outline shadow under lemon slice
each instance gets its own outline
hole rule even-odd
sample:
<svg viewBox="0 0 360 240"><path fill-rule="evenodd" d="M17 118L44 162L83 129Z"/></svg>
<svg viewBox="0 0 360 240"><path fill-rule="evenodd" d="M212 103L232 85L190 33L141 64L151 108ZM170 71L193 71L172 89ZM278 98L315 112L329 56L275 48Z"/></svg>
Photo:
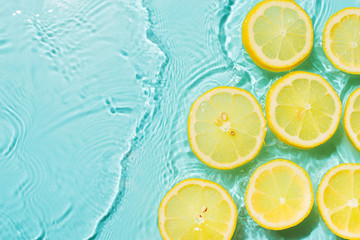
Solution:
<svg viewBox="0 0 360 240"><path fill-rule="evenodd" d="M188 135L191 148L197 157L206 164L212 167L220 169L230 169L240 166L253 159L259 152L263 144L267 128L265 119L260 106L254 96L245 90L233 87L218 87L208 91L199 97L193 104L189 113L188 126Z"/></svg>
<svg viewBox="0 0 360 240"><path fill-rule="evenodd" d="M231 240L236 226L237 216L237 208L232 198L226 190L216 183L201 179L188 179L179 183L169 191L160 204L159 213L159 226L162 237L167 240L197 240L212 239Z"/></svg>
<svg viewBox="0 0 360 240"><path fill-rule="evenodd" d="M243 22L242 33L242 41L247 52L252 59L258 66L271 71L286 71L295 67L305 60L310 54L313 44L313 29L311 19L303 9L292 0L265 0L256 5L248 14Z"/></svg>
<svg viewBox="0 0 360 240"><path fill-rule="evenodd" d="M360 239L360 207L359 203L360 199L360 164L348 163L341 164L329 170L323 178L319 186L317 196L317 203L320 214L328 227L337 235L346 239Z"/></svg>
<svg viewBox="0 0 360 240"><path fill-rule="evenodd" d="M258 224L267 229L278 230L289 228L298 224L310 213L314 200L312 187L310 179L305 170L296 164L287 160L277 159L264 164L257 168L251 177L246 191L245 200L245 205L249 214Z"/></svg>

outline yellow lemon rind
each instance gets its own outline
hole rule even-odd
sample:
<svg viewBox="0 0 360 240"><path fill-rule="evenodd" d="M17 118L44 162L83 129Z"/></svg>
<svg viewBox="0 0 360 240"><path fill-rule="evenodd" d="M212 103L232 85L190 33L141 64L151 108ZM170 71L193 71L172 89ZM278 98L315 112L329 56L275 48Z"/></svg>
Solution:
<svg viewBox="0 0 360 240"><path fill-rule="evenodd" d="M360 234L356 236L352 235L349 235L338 229L333 225L331 219L329 220L327 216L325 214L326 210L324 208L325 204L323 199L322 198L325 189L328 184L327 184L331 177L341 170L345 169L349 169L353 170L356 169L360 169L360 164L358 163L344 163L336 166L332 168L325 174L320 183L318 189L316 197L317 199L317 205L321 216L328 228L335 234L340 237L347 239L358 239L360 238Z"/></svg>
<svg viewBox="0 0 360 240"><path fill-rule="evenodd" d="M268 122L268 125L272 132L282 141L289 145L302 149L310 149L318 146L326 142L333 136L337 129L340 121L342 110L342 106L341 101L339 97L329 82L325 80L322 76L313 73L302 71L294 71L284 76L275 82L270 88L267 94L265 106L265 111ZM329 129L329 130L321 135L326 137L320 139L319 137L314 140L309 141L305 141L298 138L298 136L291 136L286 133L284 134L281 127L276 123L276 118L274 112L277 105L273 106L272 102L276 102L277 95L274 95L275 90L279 89L279 85L284 84L284 82L290 78L294 80L298 78L295 76L300 74L307 75L307 78L312 77L312 79L321 79L321 83L327 88L328 92L333 98L335 102L336 110L337 114L332 115L336 120ZM279 91L282 89L280 87Z"/></svg>
<svg viewBox="0 0 360 240"><path fill-rule="evenodd" d="M190 110L188 121L188 133L189 143L192 150L199 160L200 159L203 163L213 168L226 170L235 168L243 165L252 160L257 156L261 149L263 145L266 134L267 129L266 120L260 105L254 96L249 92L243 89L238 88L234 87L220 86L222 87L216 87L206 92L196 99L192 106ZM250 153L246 156L238 160L231 163L219 163L211 159L211 157L205 155L201 151L196 145L195 139L192 135L191 131L193 131L191 126L192 121L196 122L195 112L197 107L199 106L203 99L207 98L208 94L210 97L213 92L229 92L229 91L233 92L237 94L241 94L242 96L246 96L253 104L255 112L258 113L259 119L260 119L261 129L260 133L257 139L257 146L253 149L256 149Z"/></svg>
<svg viewBox="0 0 360 240"><path fill-rule="evenodd" d="M353 106L354 102L356 99L360 94L360 88L358 88L350 95L346 103L345 108L343 120L343 123L346 134L348 137L353 146L359 151L360 151L360 142L354 134L350 124L350 116L353 110Z"/></svg>
<svg viewBox="0 0 360 240"><path fill-rule="evenodd" d="M292 69L299 65L306 60L309 56L311 52L313 44L313 29L312 22L310 18L306 12L294 1L290 0L266 0L259 3L254 7L250 10L245 19L242 26L242 38L244 46L246 51L254 62L257 65L264 69L271 71L278 72L287 71ZM301 14L307 26L309 31L311 31L306 34L311 34L311 37L305 46L302 52L296 55L296 57L292 58L292 62L290 61L285 61L277 60L281 62L289 62L287 63L275 64L271 64L271 61L275 61L261 53L259 54L257 50L255 50L251 43L256 41L250 39L250 23L252 19L256 14L259 10L267 5L271 6L271 3L287 3L291 4L295 9L296 7L297 12ZM267 58L267 62L263 60Z"/></svg>
<svg viewBox="0 0 360 240"><path fill-rule="evenodd" d="M310 178L307 172L303 168L291 161L284 159L276 159L268 162L264 164L257 168L250 178L249 183L246 190L245 197L245 206L247 211L254 221L262 227L267 229L274 230L281 230L289 228L297 225L303 221L310 213L314 203L314 199L313 190ZM307 210L302 214L300 218L293 222L289 224L285 225L278 225L280 226L271 225L262 221L254 214L249 206L249 200L250 202L249 196L250 188L252 187L251 183L255 181L256 177L265 169L266 170L271 165L275 163L280 163L289 167L297 172L302 174L303 179L307 181L309 185L310 199Z"/></svg>
<svg viewBox="0 0 360 240"><path fill-rule="evenodd" d="M359 16L360 18L360 8L353 7L349 7L341 10L332 15L327 21L324 28L323 35L323 48L326 55L330 62L338 69L344 72L351 74L360 74L360 68L354 69L343 64L339 61L338 61L334 55L331 50L330 32L331 28L339 21L335 21L339 18L342 18L350 14L346 13L348 12L352 12Z"/></svg>
<svg viewBox="0 0 360 240"><path fill-rule="evenodd" d="M187 185L196 184L202 186L206 186L214 188L220 192L224 199L229 205L231 209L232 220L230 221L233 223L231 228L228 233L228 238L224 238L224 240L230 240L232 237L235 231L237 219L237 209L236 205L234 201L230 195L227 190L226 190L220 185L214 182L205 179L189 178L191 179L186 179L182 181L177 184L171 189L169 191L162 200L159 207L158 218L158 224L161 236L165 240L172 240L167 234L165 228L165 219L166 221L165 212L165 206L172 196L176 195L180 189Z"/></svg>

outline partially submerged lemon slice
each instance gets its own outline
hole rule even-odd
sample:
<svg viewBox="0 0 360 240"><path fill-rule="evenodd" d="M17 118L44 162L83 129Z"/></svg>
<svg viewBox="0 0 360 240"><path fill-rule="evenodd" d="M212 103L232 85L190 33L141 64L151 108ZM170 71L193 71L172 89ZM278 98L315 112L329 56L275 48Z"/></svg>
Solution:
<svg viewBox="0 0 360 240"><path fill-rule="evenodd" d="M188 122L188 135L191 148L198 158L206 164L212 167L222 169L228 169L237 167L253 159L259 152L263 144L267 128L265 119L260 106L254 96L245 90L232 87L217 87L201 95L193 104L190 111Z"/></svg>
<svg viewBox="0 0 360 240"><path fill-rule="evenodd" d="M252 176L248 185L245 197L245 202L246 208L251 217L262 227L274 230L279 230L288 228L298 224L310 213L313 203L313 192L310 178L303 168L292 162L287 160L277 159L264 164L257 168Z"/></svg>
<svg viewBox="0 0 360 240"><path fill-rule="evenodd" d="M179 183L169 191L160 204L159 213L159 226L162 237L166 240L194 240L209 239L230 240L236 227L237 215L237 208L233 200L227 191L219 185L213 182L200 179L188 179Z"/></svg>
<svg viewBox="0 0 360 240"><path fill-rule="evenodd" d="M317 203L321 216L329 228L337 235L343 238L350 239L360 239L360 208L359 204L360 198L360 164L354 164L348 163L346 164L341 164L329 170L323 178L319 186L317 196Z"/></svg>
<svg viewBox="0 0 360 240"><path fill-rule="evenodd" d="M323 45L324 51L329 59L333 64L337 68L345 72L355 74L360 74L360 8L350 7L352 8L346 8L338 12L331 16L325 25L323 36Z"/></svg>
<svg viewBox="0 0 360 240"><path fill-rule="evenodd" d="M283 141L288 144L300 148L307 149L315 147L327 141L335 132L338 126L340 120L342 107L339 97L329 83L323 78L316 74L298 71L286 75L273 84L267 94L265 110L270 129Z"/></svg>
<svg viewBox="0 0 360 240"><path fill-rule="evenodd" d="M354 146L358 150L360 151L360 88L358 88L350 95L346 103L343 121L345 131L350 140Z"/></svg>
<svg viewBox="0 0 360 240"><path fill-rule="evenodd" d="M293 68L305 60L310 54L313 44L313 29L311 20L303 9L293 1L289 0L265 0L256 5L248 14L243 22L242 37L244 46L249 55L258 66L271 71L285 71Z"/></svg>

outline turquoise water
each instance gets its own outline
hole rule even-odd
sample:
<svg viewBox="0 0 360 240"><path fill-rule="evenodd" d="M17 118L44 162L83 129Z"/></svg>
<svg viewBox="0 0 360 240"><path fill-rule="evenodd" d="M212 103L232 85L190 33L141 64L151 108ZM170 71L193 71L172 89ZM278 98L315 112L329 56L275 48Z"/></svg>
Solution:
<svg viewBox="0 0 360 240"><path fill-rule="evenodd" d="M238 223L233 239L336 239L320 217L316 205L302 224L289 230L273 231L260 228L247 214L244 204L244 194L250 175L258 166L275 158L290 159L306 169L311 178L315 192L324 172L342 162L359 162L360 153L356 151L347 138L341 123L335 135L326 143L312 150L299 150L281 143L269 129L265 140L266 144L254 160L238 169L224 171L209 168L198 160L192 152L188 143L186 126L189 109L193 101L206 90L222 85L239 87L251 91L263 107L265 96L271 84L286 73L273 73L258 68L247 55L241 41L241 24L247 12L259 1L233 0L208 1L172 0L139 1L134 0L0 0L0 239L161 239L157 225L157 210L162 198L173 185L186 178L197 177L216 181L228 190L238 206ZM309 13L314 25L314 47L309 58L296 69L318 73L328 79L339 95L344 105L349 94L360 85L360 77L343 73L333 67L325 56L322 47L322 30L327 19L334 13L347 6L360 6L360 0L337 1L299 0L299 4Z"/></svg>

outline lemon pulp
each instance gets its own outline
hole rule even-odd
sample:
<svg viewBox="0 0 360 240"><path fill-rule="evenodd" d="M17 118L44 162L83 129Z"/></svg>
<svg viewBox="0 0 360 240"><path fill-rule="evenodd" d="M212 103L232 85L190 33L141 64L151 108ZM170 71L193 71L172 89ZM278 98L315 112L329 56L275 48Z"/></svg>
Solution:
<svg viewBox="0 0 360 240"><path fill-rule="evenodd" d="M346 8L332 15L327 22L324 29L323 44L325 53L333 64L339 69L349 73L360 74L360 8Z"/></svg>
<svg viewBox="0 0 360 240"><path fill-rule="evenodd" d="M307 14L294 1L280 0L270 0L261 2L252 9L244 20L243 29L243 39L244 45L251 58L261 67L273 71L282 71L289 70L302 62L310 53L312 47L313 37L313 30L311 21Z"/></svg>
<svg viewBox="0 0 360 240"><path fill-rule="evenodd" d="M336 93L328 82L320 76L315 74L300 71L287 74L276 82L269 90L266 101L266 112L270 127L280 139L289 144L301 148L311 148L319 145L324 142L332 136L337 128L340 119L341 111L341 103L339 98Z"/></svg>
<svg viewBox="0 0 360 240"><path fill-rule="evenodd" d="M343 119L345 131L350 140L354 146L355 147L360 151L360 88L359 88L353 92L348 99L345 108L344 117L344 121Z"/></svg>
<svg viewBox="0 0 360 240"><path fill-rule="evenodd" d="M266 122L260 107L255 98L248 92L242 89L230 87L218 87L207 92L198 98L194 103L190 111L188 126L188 132L190 144L195 154L205 163L213 167L226 169L239 166L254 158L261 149L266 132Z"/></svg>
<svg viewBox="0 0 360 240"><path fill-rule="evenodd" d="M169 192L164 198L160 206L159 213L159 223L160 231L164 239L190 240L205 239L231 239L236 226L237 210L236 206L227 191L217 184L206 180L198 179L189 179L181 182L172 189Z"/></svg>
<svg viewBox="0 0 360 240"><path fill-rule="evenodd" d="M324 177L319 186L317 200L320 213L328 227L336 234L341 237L349 239L350 238L360 238L360 207L359 203L360 199L360 164L348 164L341 164L329 170L327 174Z"/></svg>
<svg viewBox="0 0 360 240"><path fill-rule="evenodd" d="M299 166L287 160L278 159L269 162L261 166L255 171L250 180L246 193L245 201L247 210L251 216L257 223L266 228L277 230L288 228L297 224L303 220L310 212L313 202L313 198L311 182L306 172Z"/></svg>

